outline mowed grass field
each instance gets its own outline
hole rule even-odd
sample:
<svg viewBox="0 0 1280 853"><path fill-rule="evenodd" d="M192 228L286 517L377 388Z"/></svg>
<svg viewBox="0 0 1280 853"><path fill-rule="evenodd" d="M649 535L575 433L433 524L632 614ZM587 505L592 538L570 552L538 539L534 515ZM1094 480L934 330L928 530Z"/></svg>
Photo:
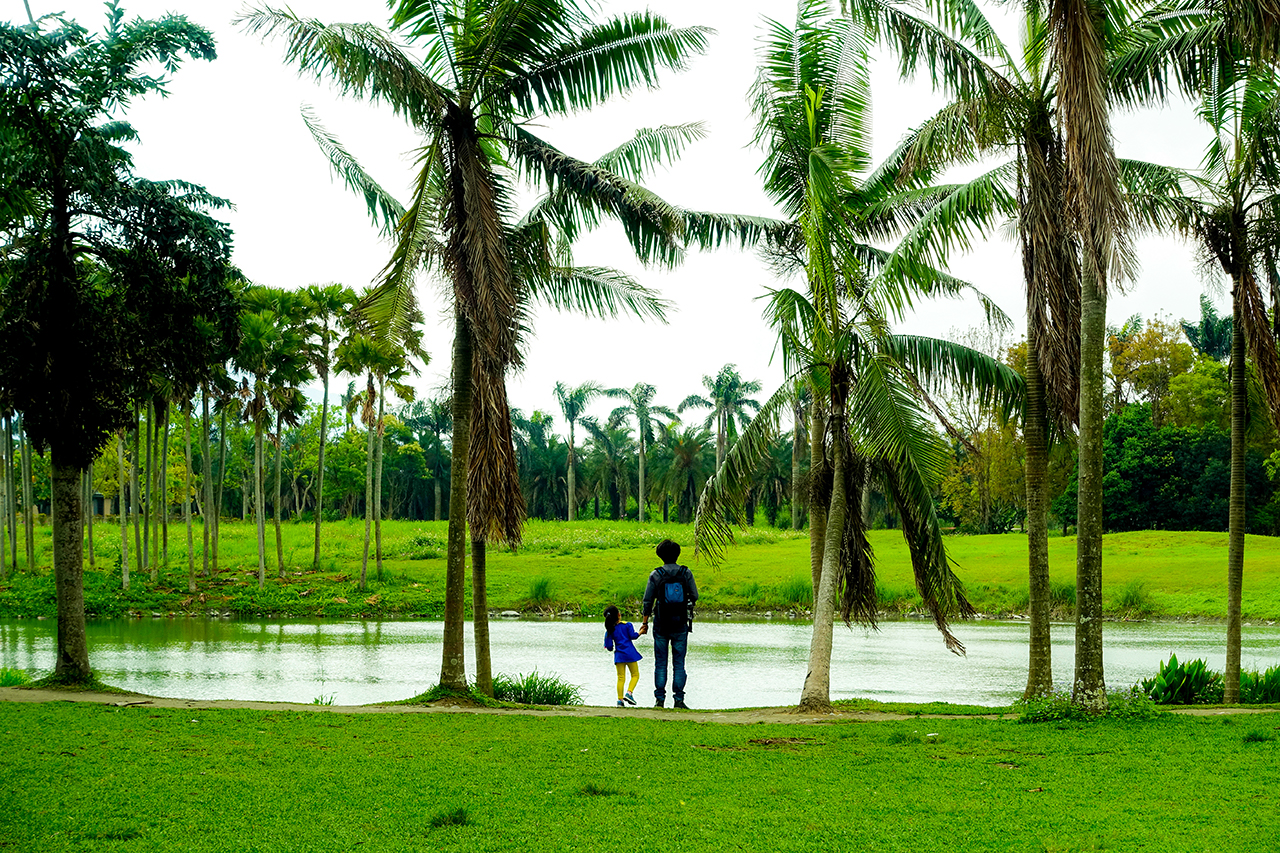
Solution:
<svg viewBox="0 0 1280 853"><path fill-rule="evenodd" d="M361 520L326 522L319 570L312 569L312 526L285 522L282 528L285 577L279 578L273 530L268 529L267 584L259 591L253 524L224 521L218 571L209 578L202 577L201 529L195 528L196 593L188 593L186 534L180 523L170 528L169 563L152 585L149 573L133 570L130 591L122 591L119 526L96 524L94 569L86 568L87 610L108 617L137 611L194 612L213 611L286 616L439 616L443 608L446 522L385 522L383 576L379 580L371 557L367 587L358 588L364 528ZM807 609L810 583L807 535L761 527L744 530L717 564L693 553L691 525L594 521L529 523L519 551L491 546L487 565L490 609L598 614L606 604L638 602L649 571L658 563L652 548L664 537L685 545L682 561L692 566L700 586L702 612L755 612ZM1108 613L1123 618L1225 618L1227 534L1150 531L1108 535L1104 540L1104 594ZM950 537L947 546L971 599L982 613L998 616L1024 612L1027 604L1026 538L1019 534ZM1280 620L1280 538L1247 537L1244 591L1245 619ZM36 616L54 613L48 528L38 528L36 572L21 570L0 583L0 616ZM872 532L883 605L890 612L909 612L917 605L908 553L899 531L885 530ZM1069 611L1075 576L1075 537L1051 538L1051 576L1064 612Z"/></svg>
<svg viewBox="0 0 1280 853"><path fill-rule="evenodd" d="M319 851L559 851L687 853L706 851L853 851L929 853L1065 853L1069 851L1203 851L1252 853L1276 849L1280 791L1279 716L1162 717L1146 721L1021 724L1009 719L914 719L886 722L730 725L646 717L543 717L432 713L381 714L118 707L68 703L0 703L0 848L16 851L152 851L312 853Z"/></svg>

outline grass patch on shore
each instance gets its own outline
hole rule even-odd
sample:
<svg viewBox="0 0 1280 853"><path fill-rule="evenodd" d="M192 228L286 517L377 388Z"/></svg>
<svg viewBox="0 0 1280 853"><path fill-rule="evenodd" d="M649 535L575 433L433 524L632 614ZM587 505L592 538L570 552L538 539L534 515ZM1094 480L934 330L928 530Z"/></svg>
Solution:
<svg viewBox="0 0 1280 853"><path fill-rule="evenodd" d="M722 725L643 718L573 718L455 714L350 714L0 703L0 725L8 747L0 752L0 778L7 780L0 817L0 846L14 851L279 851L597 851L619 847L639 851L800 851L851 850L962 853L1162 849L1252 851L1273 836L1280 763L1272 716L1225 726L1221 719L1163 716L1154 720L1020 725L1010 721L970 719L803 725Z"/></svg>
<svg viewBox="0 0 1280 853"><path fill-rule="evenodd" d="M180 525L171 529L169 565L153 585L147 572L133 571L130 591L122 590L118 527L98 525L95 537L96 567L85 571L86 612L105 617L133 614L229 612L237 615L305 618L409 617L438 618L443 614L446 522L385 522L382 579L371 560L366 588L359 588L363 521L326 522L319 569L312 567L311 525L284 523L285 576L280 578L271 543L265 588L258 589L256 548L253 524L224 521L219 567L210 579L202 577L203 558L196 553L196 591L188 592L185 538ZM701 592L700 612L802 612L812 606L807 534L761 527L742 532L715 567L692 554L692 525L587 520L574 523L531 521L519 552L491 546L488 561L488 600L492 609L551 614L566 611L595 616L612 602L634 611L643 593L647 573L658 564L652 548L669 537L687 546L681 560L693 568ZM1104 536L1104 606L1116 618L1226 618L1226 534L1152 531ZM1025 612L1027 605L1026 538L1018 534L949 537L947 544L972 601L980 612L996 617ZM1244 619L1280 619L1280 538L1251 536L1246 539ZM899 531L871 531L882 608L890 617L920 610L907 549ZM51 616L54 612L54 585L49 566L48 528L39 528L36 572L21 570L0 584L0 616ZM1055 613L1068 618L1074 606L1075 538L1050 538L1050 568Z"/></svg>

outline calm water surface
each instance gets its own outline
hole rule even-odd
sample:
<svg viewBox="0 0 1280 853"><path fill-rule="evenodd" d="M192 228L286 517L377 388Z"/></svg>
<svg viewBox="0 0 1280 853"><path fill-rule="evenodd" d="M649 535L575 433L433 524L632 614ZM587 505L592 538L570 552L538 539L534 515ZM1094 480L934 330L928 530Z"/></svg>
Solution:
<svg viewBox="0 0 1280 853"><path fill-rule="evenodd" d="M278 622L207 619L96 620L89 624L90 658L101 679L134 691L168 697L306 702L331 695L337 704L360 704L408 698L438 681L443 625L437 621ZM931 623L891 622L874 631L837 626L832 661L831 697L1001 705L1016 699L1026 682L1026 622L963 623L956 627L968 657L948 654ZM806 672L811 626L803 622L725 622L699 621L689 643L687 700L693 708L726 708L795 704ZM588 705L614 703L613 657L603 649L603 626L597 622L496 620L490 624L494 670L519 675L536 670L578 684ZM1108 684L1122 687L1153 674L1159 663L1175 652L1181 659L1206 658L1213 669L1225 668L1224 625L1145 623L1109 623L1104 628L1105 668ZM0 665L42 673L53 666L56 625L52 620L0 620ZM1244 629L1243 666L1260 669L1280 663L1280 626L1252 626ZM1053 626L1055 681L1068 686L1073 664L1073 625ZM644 657L637 697L652 702L652 640L647 636L636 643ZM468 623L468 674L475 673Z"/></svg>

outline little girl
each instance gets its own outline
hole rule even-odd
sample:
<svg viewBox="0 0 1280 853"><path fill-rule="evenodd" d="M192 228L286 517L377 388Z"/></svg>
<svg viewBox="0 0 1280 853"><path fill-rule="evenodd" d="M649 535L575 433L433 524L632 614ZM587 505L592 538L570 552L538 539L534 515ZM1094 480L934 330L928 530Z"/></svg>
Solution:
<svg viewBox="0 0 1280 853"><path fill-rule="evenodd" d="M643 658L633 644L633 640L638 639L640 635L629 622L620 622L620 612L617 606L611 605L605 609L604 616L606 630L604 649L613 651L617 675L617 705L622 708L624 703L637 704L632 693L639 681L639 670L637 662ZM630 683L624 694L624 682L626 671L630 670Z"/></svg>

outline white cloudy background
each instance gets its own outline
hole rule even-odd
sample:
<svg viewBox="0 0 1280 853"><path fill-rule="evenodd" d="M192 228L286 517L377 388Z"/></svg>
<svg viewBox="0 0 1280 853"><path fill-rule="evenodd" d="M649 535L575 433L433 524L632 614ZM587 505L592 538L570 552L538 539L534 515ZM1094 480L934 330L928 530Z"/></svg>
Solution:
<svg viewBox="0 0 1280 853"><path fill-rule="evenodd" d="M286 289L332 280L362 289L379 273L390 251L370 225L362 202L335 181L299 116L299 107L306 102L383 185L407 198L418 137L388 110L337 96L327 85L302 80L283 62L284 42L245 35L231 20L247 6L238 0L204 0L200 3L124 0L128 17L181 13L214 32L219 56L214 62L188 61L171 80L169 98L152 97L135 103L126 115L142 136L136 151L136 172L151 179L180 178L200 184L237 205L225 216L235 231L235 261L253 281ZM578 263L611 265L627 270L676 304L668 325L625 320L602 322L540 310L525 369L509 381L512 406L558 414L551 391L557 381L628 387L643 380L657 386L656 402L671 406L702 389L701 377L733 362L745 378L762 380L768 395L783 379L758 299L775 282L752 254L728 251L694 255L675 272L644 270L630 256L624 241L607 231L584 240L575 252ZM706 25L716 29L708 51L681 74L668 74L661 88L543 128L544 137L576 156L591 160L641 128L702 119L710 132L677 165L654 176L650 186L674 202L691 208L768 215L774 213L755 175L762 153L752 146L753 124L747 101L762 18L793 19L795 3L764 0L614 0L602 4L602 15L647 6L677 26ZM1197 272L1193 253L1175 238L1149 237L1139 241L1142 277L1111 298L1108 321L1118 324L1133 313L1177 319L1199 317L1198 296L1207 289L1222 309L1228 304L1219 284ZM1185 106L1116 117L1115 130L1119 156L1194 168L1208 137ZM889 152L907 129L920 122L942 103L925 82L901 82L887 56L873 67L873 93L877 158ZM1015 245L995 236L969 254L952 258L951 271L984 289L1021 325L1021 280ZM421 393L435 393L447 376L452 327L438 282L422 280L418 292L428 319L427 348L433 359L418 382ZM903 327L914 333L946 336L982 322L976 305L950 301L924 305ZM386 6L366 0L294 0L293 12L325 21L387 21ZM61 11L90 29L102 28L105 8L99 0L29 0L35 16ZM5 0L1 15L25 23L21 0ZM593 413L606 414L612 401L600 401Z"/></svg>

